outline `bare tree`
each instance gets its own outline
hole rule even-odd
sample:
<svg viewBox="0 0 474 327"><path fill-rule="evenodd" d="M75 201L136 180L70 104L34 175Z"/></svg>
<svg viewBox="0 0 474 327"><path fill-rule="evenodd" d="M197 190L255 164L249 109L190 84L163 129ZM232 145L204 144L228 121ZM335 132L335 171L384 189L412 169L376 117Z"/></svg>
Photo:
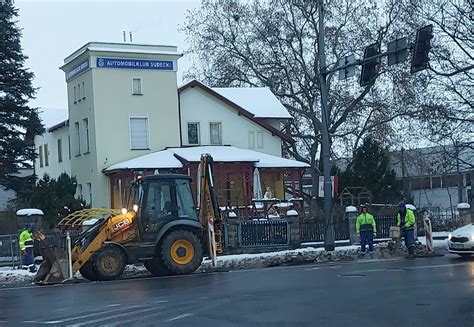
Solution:
<svg viewBox="0 0 474 327"><path fill-rule="evenodd" d="M319 35L317 1L254 0L246 2L238 1L216 1L204 0L200 8L190 11L183 29L187 36L191 46L189 53L195 60L195 65L187 77L200 79L211 86L266 86L276 95L294 117L293 121L285 128L298 140L286 149L289 155L311 165L314 195L317 191L317 178L320 172L318 156L320 152L321 118L319 79L320 69L317 44ZM379 77L364 87L359 87L355 80L338 82L336 75L329 75L328 80L330 93L329 102L330 117L329 126L334 157L345 153L347 148L351 152L368 132L383 141L396 134L396 124L407 117L414 117L419 114L421 109L413 104L416 99L415 87L425 87L427 79L410 80L407 67L389 68L382 64L379 71ZM366 45L373 43L383 44L407 31L401 20L402 10L397 1L326 1L326 50L331 69L339 60L352 52L361 58Z"/></svg>
<svg viewBox="0 0 474 327"><path fill-rule="evenodd" d="M421 0L415 0L408 3L405 10L416 13L416 15L406 17L408 24L414 27L424 23L433 24L435 37L430 55L430 84L426 91L427 97L423 104L424 110L421 119L423 135L430 141L443 147L447 155L453 155L452 149L458 149L460 153L467 151L474 152L474 107L473 103L474 77L474 38L473 27L474 7L472 1L441 0L436 2Z"/></svg>

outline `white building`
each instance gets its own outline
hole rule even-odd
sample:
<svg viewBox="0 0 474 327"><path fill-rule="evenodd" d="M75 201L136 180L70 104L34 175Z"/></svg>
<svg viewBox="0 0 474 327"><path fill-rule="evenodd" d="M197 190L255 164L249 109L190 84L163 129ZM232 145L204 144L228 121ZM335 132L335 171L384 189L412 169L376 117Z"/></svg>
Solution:
<svg viewBox="0 0 474 327"><path fill-rule="evenodd" d="M390 168L394 170L398 179L400 179L405 188L405 192L408 192L413 198L415 206L419 208L435 208L443 210L454 208L460 203L473 202L471 173L473 172L474 162L474 151L471 144L461 144L458 148L451 146L442 147L438 146L398 151L389 153L389 162Z"/></svg>
<svg viewBox="0 0 474 327"><path fill-rule="evenodd" d="M109 207L115 196L117 185L110 181L111 176L104 173L115 164L168 148L213 145L230 145L280 157L282 153L282 142L293 142L292 138L280 130L281 121L292 118L285 108L268 89L261 88L227 89L212 89L194 80L178 89L177 84L177 60L180 56L175 46L163 46L90 42L66 58L61 69L65 72L68 92L68 119L49 127L45 134L34 139L39 156L35 164L37 176L47 173L54 178L64 171L78 179L78 194L94 207Z"/></svg>
<svg viewBox="0 0 474 327"><path fill-rule="evenodd" d="M293 118L269 89L265 88L210 88L195 80L179 88L182 141L182 146L230 145L245 149L251 149L256 151L282 157L282 141L292 142L291 137L280 130L281 121Z"/></svg>
<svg viewBox="0 0 474 327"><path fill-rule="evenodd" d="M78 185L78 196L81 196L94 207L108 207L110 195L108 179L102 172L103 169L115 163L171 146L180 146L178 109L177 80L177 59L181 56L174 46L123 44L90 42L66 58L61 69L65 72L68 92L68 123L48 130L47 134L37 138L38 158L36 165L38 173L48 172L53 178L57 173L57 168L49 166L57 161L51 145L57 149L58 139L64 139L67 133L70 146L68 153L62 153L63 160L70 157L70 174L77 177Z"/></svg>
<svg viewBox="0 0 474 327"><path fill-rule="evenodd" d="M66 111L54 109L42 109L40 113L46 132L42 135L35 136L35 147L38 155L35 161L35 173L40 180L46 173L52 178L56 178L63 173L71 174L71 159L67 113Z"/></svg>

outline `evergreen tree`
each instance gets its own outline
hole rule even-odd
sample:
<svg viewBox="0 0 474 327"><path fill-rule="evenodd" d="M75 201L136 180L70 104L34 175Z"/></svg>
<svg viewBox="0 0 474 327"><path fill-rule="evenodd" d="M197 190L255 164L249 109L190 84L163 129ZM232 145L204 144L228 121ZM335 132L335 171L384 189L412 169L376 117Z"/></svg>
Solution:
<svg viewBox="0 0 474 327"><path fill-rule="evenodd" d="M27 57L22 52L20 41L21 31L17 25L18 10L14 8L11 0L0 1L0 184L15 191L21 201L30 194L34 180L33 176L19 177L17 174L20 168L30 168L35 158L34 137L44 131L38 115L38 109L28 107L29 100L33 99L36 91L32 84L34 74L23 66Z"/></svg>
<svg viewBox="0 0 474 327"><path fill-rule="evenodd" d="M395 172L388 167L389 160L385 153L385 149L381 147L380 143L370 138L366 138L361 146L355 152L353 160L341 176L341 187L365 187L372 192L373 198L373 202L378 203L389 203L398 201L401 197L400 184L395 178Z"/></svg>
<svg viewBox="0 0 474 327"><path fill-rule="evenodd" d="M38 183L32 195L30 205L33 207L41 209L44 212L46 224L51 228L55 226L60 221L58 220L73 212L85 208L85 202L81 199L76 199L75 196L77 181L75 177L71 177L65 173L64 173L59 176L57 180L51 178L46 173Z"/></svg>

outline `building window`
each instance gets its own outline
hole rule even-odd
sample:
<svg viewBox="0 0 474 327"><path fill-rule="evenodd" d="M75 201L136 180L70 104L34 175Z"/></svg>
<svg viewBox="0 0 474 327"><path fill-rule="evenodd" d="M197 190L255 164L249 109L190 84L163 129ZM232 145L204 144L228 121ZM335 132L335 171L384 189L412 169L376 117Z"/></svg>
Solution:
<svg viewBox="0 0 474 327"><path fill-rule="evenodd" d="M198 122L191 122L193 123L188 123L188 144L193 145L199 145L200 143L200 127Z"/></svg>
<svg viewBox="0 0 474 327"><path fill-rule="evenodd" d="M130 146L132 150L143 149L149 149L149 142L148 121L148 117L130 117Z"/></svg>
<svg viewBox="0 0 474 327"><path fill-rule="evenodd" d="M213 145L222 145L222 132L221 123L219 122L211 122L210 125L210 144Z"/></svg>
<svg viewBox="0 0 474 327"><path fill-rule="evenodd" d="M141 95L143 94L142 87L142 79L140 78L133 78L132 81L132 94L135 95Z"/></svg>
<svg viewBox="0 0 474 327"><path fill-rule="evenodd" d="M84 128L85 144L85 153L89 153L90 151L90 144L89 129L88 118L84 118L83 121Z"/></svg>
<svg viewBox="0 0 474 327"><path fill-rule="evenodd" d="M63 161L62 152L62 140L60 137L57 141L57 150L58 162L62 162Z"/></svg>
<svg viewBox="0 0 474 327"><path fill-rule="evenodd" d="M258 149L262 149L264 148L263 143L263 132L259 131L258 133L257 131L257 147Z"/></svg>
<svg viewBox="0 0 474 327"><path fill-rule="evenodd" d="M248 148L250 149L254 149L255 147L255 132L253 131L249 131L248 136Z"/></svg>
<svg viewBox="0 0 474 327"><path fill-rule="evenodd" d="M85 199L90 206L92 203L92 184L90 183L86 183L86 199Z"/></svg>
<svg viewBox="0 0 474 327"><path fill-rule="evenodd" d="M48 144L44 144L44 162L45 166L49 166L49 155Z"/></svg>
<svg viewBox="0 0 474 327"><path fill-rule="evenodd" d="M76 198L81 199L83 198L83 193L81 192L83 192L82 188L82 184L78 184L77 187L77 191Z"/></svg>
<svg viewBox="0 0 474 327"><path fill-rule="evenodd" d="M71 139L69 134L68 137L68 158L71 159Z"/></svg>
<svg viewBox="0 0 474 327"><path fill-rule="evenodd" d="M74 125L74 129L76 141L76 156L79 156L81 153L81 140L80 133L79 122L75 122Z"/></svg>
<svg viewBox="0 0 474 327"><path fill-rule="evenodd" d="M86 98L85 89L85 82L82 82L82 99L85 99Z"/></svg>
<svg viewBox="0 0 474 327"><path fill-rule="evenodd" d="M78 97L78 101L81 101L81 94L82 96L81 90L81 86L82 85L78 84L78 89L77 93Z"/></svg>
<svg viewBox="0 0 474 327"><path fill-rule="evenodd" d="M39 155L40 167L43 167L44 166L43 157L43 148L40 144L39 149Z"/></svg>
<svg viewBox="0 0 474 327"><path fill-rule="evenodd" d="M441 177L439 176L432 176L431 181L432 184L431 187L433 189L441 188L442 187L441 182Z"/></svg>
<svg viewBox="0 0 474 327"><path fill-rule="evenodd" d="M74 88L74 93L73 91L74 95L74 103L78 102L77 101L77 90L75 85Z"/></svg>

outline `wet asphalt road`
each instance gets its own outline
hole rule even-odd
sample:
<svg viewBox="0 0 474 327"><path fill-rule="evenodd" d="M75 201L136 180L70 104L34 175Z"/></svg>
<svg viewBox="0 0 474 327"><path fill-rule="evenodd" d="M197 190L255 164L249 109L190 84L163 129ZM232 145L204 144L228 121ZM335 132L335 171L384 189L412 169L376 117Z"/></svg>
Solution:
<svg viewBox="0 0 474 327"><path fill-rule="evenodd" d="M103 325L139 326L143 325L160 326L469 326L474 327L474 259L463 260L451 255L439 258L428 258L412 260L370 261L323 265L308 265L162 278L151 278L54 286L34 286L0 289L0 326L27 325L31 326L58 325L92 326Z"/></svg>

